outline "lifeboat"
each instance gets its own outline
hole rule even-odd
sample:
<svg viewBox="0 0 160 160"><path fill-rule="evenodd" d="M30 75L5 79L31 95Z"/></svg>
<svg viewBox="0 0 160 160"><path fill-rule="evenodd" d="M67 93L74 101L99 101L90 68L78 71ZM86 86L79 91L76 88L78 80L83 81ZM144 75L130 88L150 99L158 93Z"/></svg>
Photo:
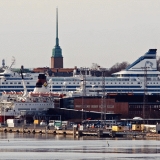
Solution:
<svg viewBox="0 0 160 160"><path fill-rule="evenodd" d="M5 94L10 95L14 93L12 92L4 92L6 93L2 92Z"/></svg>
<svg viewBox="0 0 160 160"><path fill-rule="evenodd" d="M22 95L24 93L20 92L16 92L16 95Z"/></svg>
<svg viewBox="0 0 160 160"><path fill-rule="evenodd" d="M60 97L60 94L58 93L51 93L50 95L54 97Z"/></svg>
<svg viewBox="0 0 160 160"><path fill-rule="evenodd" d="M31 93L30 95L34 97L37 97L41 94L37 93Z"/></svg>
<svg viewBox="0 0 160 160"><path fill-rule="evenodd" d="M49 97L50 94L48 93L41 93L40 95L44 97Z"/></svg>

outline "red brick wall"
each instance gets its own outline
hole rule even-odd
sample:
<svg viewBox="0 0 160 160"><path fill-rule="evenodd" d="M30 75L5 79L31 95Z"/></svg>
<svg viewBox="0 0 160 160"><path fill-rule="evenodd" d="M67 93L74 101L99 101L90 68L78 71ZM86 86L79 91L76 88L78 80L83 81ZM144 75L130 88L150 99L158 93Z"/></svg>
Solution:
<svg viewBox="0 0 160 160"><path fill-rule="evenodd" d="M63 57L51 57L51 68L63 68Z"/></svg>
<svg viewBox="0 0 160 160"><path fill-rule="evenodd" d="M74 68L51 68L52 72L73 72ZM34 68L33 71L37 73L44 72L45 72L50 68L44 68L46 67L42 68Z"/></svg>
<svg viewBox="0 0 160 160"><path fill-rule="evenodd" d="M127 118L128 116L128 103L126 102L115 102L115 100L113 99L106 99L106 112L111 113L122 114L121 118ZM84 106L84 110L90 111L94 111L101 112L101 98L89 98L85 99L84 97L83 102ZM78 110L82 110L83 107L82 102L82 98L75 98L74 101L74 108Z"/></svg>

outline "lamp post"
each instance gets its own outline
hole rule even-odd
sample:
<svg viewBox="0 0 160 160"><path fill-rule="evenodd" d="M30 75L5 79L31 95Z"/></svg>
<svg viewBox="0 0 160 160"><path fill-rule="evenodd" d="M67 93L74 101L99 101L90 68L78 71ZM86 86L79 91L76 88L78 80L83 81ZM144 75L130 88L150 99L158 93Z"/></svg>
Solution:
<svg viewBox="0 0 160 160"><path fill-rule="evenodd" d="M147 91L147 69L150 68L146 66L141 68L144 69L144 90L143 101L143 105L142 114L144 120L146 118L145 114L145 110L147 99L146 95L148 94Z"/></svg>
<svg viewBox="0 0 160 160"><path fill-rule="evenodd" d="M5 123L5 106L4 108L4 125Z"/></svg>
<svg viewBox="0 0 160 160"><path fill-rule="evenodd" d="M100 68L100 67L99 65L99 69L102 74L102 91L101 106L101 120L103 121L104 120L105 122L106 118L106 100L105 85L105 73L106 69L104 68Z"/></svg>
<svg viewBox="0 0 160 160"><path fill-rule="evenodd" d="M84 67L82 68L81 66L80 70L82 75L82 81L81 79L82 83L82 122L84 118L85 119L86 119L86 115L84 115L85 105L86 101L84 101L84 99L86 96L86 76L88 68ZM84 75L83 73L84 70Z"/></svg>

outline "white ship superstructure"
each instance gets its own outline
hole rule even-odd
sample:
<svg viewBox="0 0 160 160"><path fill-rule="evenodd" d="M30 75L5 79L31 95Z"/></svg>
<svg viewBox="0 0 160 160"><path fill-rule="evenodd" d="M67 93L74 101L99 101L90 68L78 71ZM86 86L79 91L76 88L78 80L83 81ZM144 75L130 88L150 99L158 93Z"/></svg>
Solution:
<svg viewBox="0 0 160 160"><path fill-rule="evenodd" d="M144 94L144 90L146 90L148 95L149 94L159 94L160 92L160 73L157 69L157 64L156 55L157 49L149 49L149 51L139 58L124 70L116 73L114 73L112 77L105 77L105 90L106 94L109 93L127 93L140 94ZM83 81L85 76L85 80L86 88L93 92L99 92L99 94L102 90L102 77L95 77L90 75L84 74L86 75L77 75L75 70L73 74L73 77L52 77L52 85L51 90L54 92L76 91L76 88L79 88L81 81ZM145 85L145 84L145 79L147 83L147 85Z"/></svg>
<svg viewBox="0 0 160 160"><path fill-rule="evenodd" d="M43 74L39 74L38 79L38 83L37 81L36 86L33 91L34 92L27 92L27 90L25 86L23 78L21 80L24 86L24 92L3 92L2 96L0 100L0 122L4 122L7 120L5 119L13 118L20 115L22 111L25 112L32 114L36 112L39 112L46 111L50 108L54 108L54 94L53 94L50 92L50 88L46 81L46 76Z"/></svg>
<svg viewBox="0 0 160 160"><path fill-rule="evenodd" d="M3 67L3 72L0 73L0 97L3 91L9 92L14 91L18 92L23 91L23 87L21 73L15 72L11 68L14 63L14 61L13 61L11 66L10 67L4 66ZM28 92L33 90L37 81L39 73L23 73L24 81L25 84Z"/></svg>

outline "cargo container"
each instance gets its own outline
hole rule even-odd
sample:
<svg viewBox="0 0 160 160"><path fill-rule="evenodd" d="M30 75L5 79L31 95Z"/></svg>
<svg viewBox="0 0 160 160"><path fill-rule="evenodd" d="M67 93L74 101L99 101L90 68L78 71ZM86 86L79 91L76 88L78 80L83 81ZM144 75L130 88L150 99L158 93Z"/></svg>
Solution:
<svg viewBox="0 0 160 160"><path fill-rule="evenodd" d="M34 124L41 124L39 123L43 120L34 120Z"/></svg>
<svg viewBox="0 0 160 160"><path fill-rule="evenodd" d="M123 126L112 126L112 131L115 131L120 132L124 131Z"/></svg>
<svg viewBox="0 0 160 160"><path fill-rule="evenodd" d="M132 131L141 131L141 124L133 124L132 127Z"/></svg>

